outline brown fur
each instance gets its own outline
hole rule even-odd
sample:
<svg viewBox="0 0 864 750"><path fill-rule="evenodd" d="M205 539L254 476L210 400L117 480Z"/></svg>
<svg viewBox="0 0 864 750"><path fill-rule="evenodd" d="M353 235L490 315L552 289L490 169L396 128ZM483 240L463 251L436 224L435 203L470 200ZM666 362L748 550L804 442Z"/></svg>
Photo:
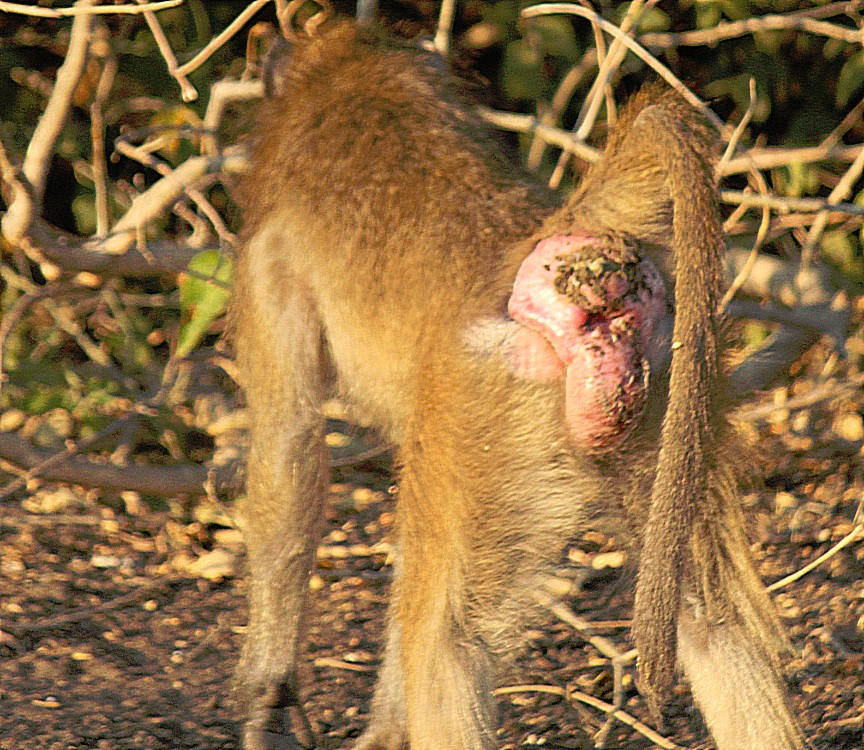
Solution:
<svg viewBox="0 0 864 750"><path fill-rule="evenodd" d="M634 623L643 690L656 708L671 680L676 648L720 750L793 750L804 743L787 707L776 658L784 639L752 567L723 447L727 431L716 410L720 343L714 311L719 293L720 235L710 165L713 144L701 122L678 98L652 91L630 105L602 160L560 211L553 197L516 174L435 58L346 25L336 24L294 51L279 79L282 96L264 105L244 201L246 222L232 314L235 343L253 425L243 520L250 564L250 625L240 670L250 714L244 736L246 750L292 746L286 711L298 705L297 657L308 574L314 559L327 480L321 404L336 389L400 448L399 551L387 643L369 728L358 746L365 749L470 750L494 747L494 707L489 694L499 657L515 646L538 570L557 559L568 538L605 518L626 519L643 547ZM479 320L502 317L518 266L541 236L575 227L602 236L619 232L676 275L675 348L669 378L656 377L644 422L621 450L598 456L575 451L563 425L562 384L534 382L514 376L498 353L466 346L466 334ZM721 692L712 685L715 671L742 689Z"/></svg>

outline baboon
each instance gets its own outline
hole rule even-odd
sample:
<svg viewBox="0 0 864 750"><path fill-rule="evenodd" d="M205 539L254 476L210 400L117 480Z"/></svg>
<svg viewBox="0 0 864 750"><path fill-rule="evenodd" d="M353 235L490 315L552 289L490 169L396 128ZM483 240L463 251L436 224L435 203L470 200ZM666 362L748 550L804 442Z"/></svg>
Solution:
<svg viewBox="0 0 864 750"><path fill-rule="evenodd" d="M536 577L580 530L627 525L640 555L634 618L641 690L656 714L680 664L719 750L786 750L805 746L788 706L779 664L785 638L750 560L728 457L732 436L722 417L722 321L717 317L722 243L712 172L713 138L699 117L675 95L652 88L630 102L598 163L565 202L533 183L508 161L437 56L347 22L332 22L294 45L278 76L279 95L262 105L243 202L245 226L232 312L233 338L252 422L243 528L248 549L250 622L238 673L248 713L243 739L246 750L307 746L312 742L300 706L297 663L309 577L319 537L329 476L322 403L336 392L398 448L398 547L386 643L368 728L355 746L363 750L476 750L495 747L494 704L490 694L503 656L519 646L519 623L532 608Z"/></svg>

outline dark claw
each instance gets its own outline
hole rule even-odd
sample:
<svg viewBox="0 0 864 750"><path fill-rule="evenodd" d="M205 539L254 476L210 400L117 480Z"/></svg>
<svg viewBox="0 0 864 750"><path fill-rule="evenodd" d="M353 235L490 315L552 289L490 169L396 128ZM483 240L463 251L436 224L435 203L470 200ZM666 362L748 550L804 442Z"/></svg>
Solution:
<svg viewBox="0 0 864 750"><path fill-rule="evenodd" d="M301 707L295 703L287 706L264 707L257 709L244 727L243 742L243 750L314 750L317 746L314 734L307 718Z"/></svg>

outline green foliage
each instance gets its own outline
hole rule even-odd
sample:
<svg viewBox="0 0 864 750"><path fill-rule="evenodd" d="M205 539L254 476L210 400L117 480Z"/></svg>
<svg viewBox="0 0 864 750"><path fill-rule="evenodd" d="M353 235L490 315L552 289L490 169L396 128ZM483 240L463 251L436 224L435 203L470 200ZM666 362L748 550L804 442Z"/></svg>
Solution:
<svg viewBox="0 0 864 750"><path fill-rule="evenodd" d="M748 353L757 351L771 334L771 330L769 326L762 322L753 320L747 320L742 325L740 329L740 344L744 351Z"/></svg>
<svg viewBox="0 0 864 750"><path fill-rule="evenodd" d="M792 197L800 197L806 195L811 195L818 191L820 186L819 177L815 170L811 166L798 163L794 163L784 170L786 179L781 181L783 188L783 193Z"/></svg>
<svg viewBox="0 0 864 750"><path fill-rule="evenodd" d="M183 132L183 128L200 128L202 124L201 119L192 107L180 103L157 112L151 119L149 125L153 128L165 131L164 144L159 151L160 156L174 166L178 165L190 157L196 154L199 140L197 136L189 137Z"/></svg>
<svg viewBox="0 0 864 750"><path fill-rule="evenodd" d="M536 94L541 76L540 68L542 60L536 49L522 40L515 40L508 43L505 49L501 72L501 84L504 94L510 99L516 100L523 99L530 99Z"/></svg>
<svg viewBox="0 0 864 750"><path fill-rule="evenodd" d="M821 253L823 258L837 267L849 280L864 284L864 258L862 254L861 246L856 240L856 236L843 229L827 230L823 235L821 241Z"/></svg>
<svg viewBox="0 0 864 750"><path fill-rule="evenodd" d="M645 10L640 19L639 28L641 32L661 32L668 31L670 27L670 15L656 5ZM616 8L614 16L619 24L622 22L630 6L630 2L623 2Z"/></svg>
<svg viewBox="0 0 864 750"><path fill-rule="evenodd" d="M558 76L567 63L572 63L582 51L569 20L562 16L550 16L534 19L524 27L524 35L506 43L500 74L500 80L503 92L511 100L547 99L551 94Z"/></svg>
<svg viewBox="0 0 864 750"><path fill-rule="evenodd" d="M722 18L722 10L720 2L706 1L708 2L699 2L695 3L695 28L702 29L710 28L718 24Z"/></svg>
<svg viewBox="0 0 864 750"><path fill-rule="evenodd" d="M229 284L232 276L232 262L224 255L214 250L199 253L190 261L188 273L181 276L180 285L180 298L182 321L175 354L179 357L185 357L198 345L212 323L225 311L230 294Z"/></svg>
<svg viewBox="0 0 864 750"><path fill-rule="evenodd" d="M86 440L103 428L128 406L129 400L122 397L122 386L115 380L102 376L84 376L75 371L69 362L39 360L24 362L9 373L9 380L0 394L0 411L19 409L29 416L42 415L58 409L67 412L76 424L75 435Z"/></svg>
<svg viewBox="0 0 864 750"><path fill-rule="evenodd" d="M847 107L851 102L852 98L864 88L864 51L860 51L848 59L840 71L837 82L836 97L836 102L839 107Z"/></svg>

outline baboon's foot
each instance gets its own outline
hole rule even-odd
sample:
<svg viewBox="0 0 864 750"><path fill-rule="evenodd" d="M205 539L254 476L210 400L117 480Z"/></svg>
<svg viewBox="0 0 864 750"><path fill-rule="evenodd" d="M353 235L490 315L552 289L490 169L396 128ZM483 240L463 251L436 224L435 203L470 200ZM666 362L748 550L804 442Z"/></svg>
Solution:
<svg viewBox="0 0 864 750"><path fill-rule="evenodd" d="M314 737L304 716L301 717L302 711L298 705L290 707L264 707L255 711L255 715L246 722L243 733L243 750L314 750L317 745Z"/></svg>

